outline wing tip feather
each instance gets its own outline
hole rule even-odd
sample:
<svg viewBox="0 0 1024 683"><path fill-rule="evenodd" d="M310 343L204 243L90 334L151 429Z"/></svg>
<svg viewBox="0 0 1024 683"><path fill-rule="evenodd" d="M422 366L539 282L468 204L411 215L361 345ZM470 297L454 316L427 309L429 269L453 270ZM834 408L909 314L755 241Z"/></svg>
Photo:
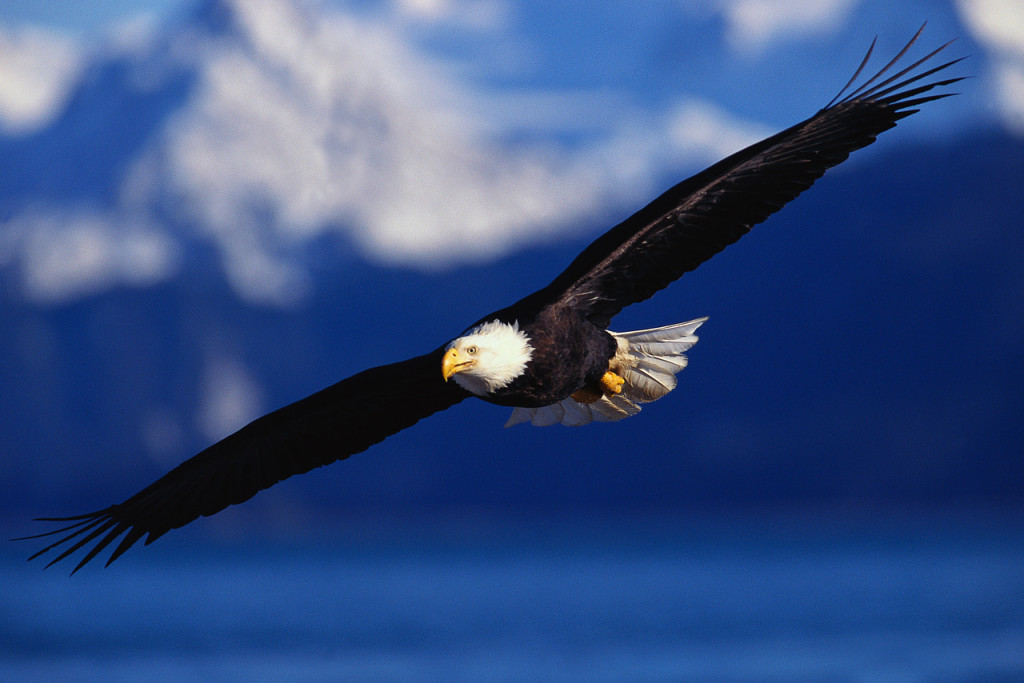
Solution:
<svg viewBox="0 0 1024 683"><path fill-rule="evenodd" d="M40 533L9 539L13 541L31 540L61 535L58 539L29 556L26 561L32 561L68 543L72 545L61 549L43 568L48 568L69 557L77 551L94 543L72 571L72 575L82 568L121 534L127 530L131 536L138 529L114 516L119 506L112 506L95 512L71 516L36 518L32 521L53 522L75 522L69 525ZM130 547L130 543L125 548L119 545L114 559ZM104 532L108 534L98 539Z"/></svg>
<svg viewBox="0 0 1024 683"><path fill-rule="evenodd" d="M931 82L910 91L901 91L902 88L963 61L968 56L962 56L916 74L912 73L915 69L928 61L957 41L957 38L951 39L892 75L885 78L886 74L898 64L921 36L928 22L924 22L914 35L895 56L871 76L855 87L853 87L869 61L877 42L877 37L873 39L863 60L855 71L853 76L823 109L827 109L840 104L858 101L880 101L887 105L899 107L899 101L906 97L938 87L945 87L966 77ZM880 99L884 96L896 92L885 100Z"/></svg>

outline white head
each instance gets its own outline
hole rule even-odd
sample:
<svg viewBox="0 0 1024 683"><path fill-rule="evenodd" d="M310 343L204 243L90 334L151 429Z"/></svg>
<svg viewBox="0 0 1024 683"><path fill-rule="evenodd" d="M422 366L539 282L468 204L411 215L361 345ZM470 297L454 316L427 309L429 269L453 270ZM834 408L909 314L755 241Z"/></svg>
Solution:
<svg viewBox="0 0 1024 683"><path fill-rule="evenodd" d="M462 387L474 394L483 396L507 385L524 372L533 350L529 343L529 336L519 330L517 322L510 324L495 320L474 327L463 336L456 339L448 345L442 364L442 373L445 380L452 378Z"/></svg>

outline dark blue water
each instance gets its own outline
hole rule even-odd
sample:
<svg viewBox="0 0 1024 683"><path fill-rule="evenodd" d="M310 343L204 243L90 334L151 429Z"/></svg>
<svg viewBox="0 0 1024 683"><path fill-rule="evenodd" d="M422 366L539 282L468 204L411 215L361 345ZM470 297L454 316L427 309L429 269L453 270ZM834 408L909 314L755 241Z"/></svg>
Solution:
<svg viewBox="0 0 1024 683"><path fill-rule="evenodd" d="M1024 519L993 514L965 516L907 515L856 521L838 515L716 519L629 518L547 522L500 519L335 521L294 540L269 542L250 531L232 535L218 526L185 530L131 553L108 569L88 568L68 579L67 569L24 563L26 544L4 544L0 601L0 677L4 680L76 680L633 681L1024 681Z"/></svg>

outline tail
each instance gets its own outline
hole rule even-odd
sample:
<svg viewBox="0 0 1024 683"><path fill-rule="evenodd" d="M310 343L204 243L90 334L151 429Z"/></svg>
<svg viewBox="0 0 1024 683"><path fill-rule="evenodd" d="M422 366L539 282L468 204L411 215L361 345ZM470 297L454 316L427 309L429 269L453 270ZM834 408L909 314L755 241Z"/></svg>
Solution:
<svg viewBox="0 0 1024 683"><path fill-rule="evenodd" d="M684 353L699 340L695 332L708 318L703 318L657 328L619 333L611 332L618 344L618 350L610 365L610 370L625 379L621 393L603 396L592 403L581 403L569 397L558 403L538 408L515 408L505 427L527 422L540 426L558 425L579 426L595 421L612 422L634 415L640 411L639 404L653 401L669 393L677 384L676 374L686 367L688 361Z"/></svg>

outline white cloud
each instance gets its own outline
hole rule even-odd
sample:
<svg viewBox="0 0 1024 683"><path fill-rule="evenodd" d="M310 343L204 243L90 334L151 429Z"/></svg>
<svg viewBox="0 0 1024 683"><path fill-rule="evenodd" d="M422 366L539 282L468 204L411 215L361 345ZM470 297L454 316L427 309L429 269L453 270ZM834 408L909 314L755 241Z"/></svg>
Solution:
<svg viewBox="0 0 1024 683"><path fill-rule="evenodd" d="M711 102L695 100L680 104L672 114L669 129L674 146L683 157L702 160L717 160L727 156L770 135L775 131L757 123L737 119Z"/></svg>
<svg viewBox="0 0 1024 683"><path fill-rule="evenodd" d="M136 221L126 221L123 217L86 210L68 211L28 210L0 227L3 240L0 244L0 265L17 264L24 294L30 300L41 303L51 303L102 291L116 285L144 286L164 279L177 267L177 253L175 247L160 231Z"/></svg>
<svg viewBox="0 0 1024 683"><path fill-rule="evenodd" d="M453 25L478 30L493 30L505 24L509 10L504 0L394 0L395 11L399 17L425 23Z"/></svg>
<svg viewBox="0 0 1024 683"><path fill-rule="evenodd" d="M601 143L582 153L577 161L593 173L595 186L603 188L600 199L604 206L635 206L637 202L652 198L653 193L666 189L664 174L671 170L675 181L680 169L699 169L765 137L773 131L758 123L738 119L710 102L698 99L686 98L678 101L664 114L642 116L635 112Z"/></svg>
<svg viewBox="0 0 1024 683"><path fill-rule="evenodd" d="M109 206L80 213L78 206L36 210L23 205L5 228L0 262L12 263L11 245L19 245L22 280L27 294L38 301L57 301L93 293L120 282L139 282L173 273L174 232L129 232L124 226L138 222L159 223L155 211L176 213L175 222L217 247L228 279L238 294L251 302L286 306L302 299L311 285L297 253L312 238L340 231L367 256L379 261L432 267L488 257L558 229L568 219L595 205L601 193L600 178L578 163L559 163L559 155L543 149L515 150L498 143L503 128L481 117L486 105L446 67L414 49L394 19L359 19L314 5L275 0L225 0L223 9L234 13L235 35L193 28L172 34L167 52L155 56L137 43L148 35L145 30L131 32L131 52L114 55L130 65L126 78L173 69L194 70L199 81L191 97L152 137L137 159L125 160L126 174L102 192L114 194ZM436 9L464 7L455 0Z"/></svg>
<svg viewBox="0 0 1024 683"><path fill-rule="evenodd" d="M38 29L26 28L10 30L0 26L0 133L16 134L28 132L44 125L58 114L83 65L83 56L79 45L72 39Z"/></svg>
<svg viewBox="0 0 1024 683"><path fill-rule="evenodd" d="M734 50L746 53L758 53L774 42L795 37L814 36L835 31L840 27L859 0L734 0L722 3L720 10L727 21L727 40Z"/></svg>
<svg viewBox="0 0 1024 683"><path fill-rule="evenodd" d="M1007 127L1016 134L1024 137L1024 4L1018 0L959 0L957 6L967 26L975 39L990 51L993 64L990 81L996 93L998 111Z"/></svg>
<svg viewBox="0 0 1024 683"><path fill-rule="evenodd" d="M1019 136L1024 136L1024 60L1015 62L1011 60L1007 60L995 66L995 81L999 98L998 103L1004 122L1010 130Z"/></svg>
<svg viewBox="0 0 1024 683"><path fill-rule="evenodd" d="M599 189L592 174L581 167L559 165L554 154L506 149L494 140L492 127L475 113L484 107L441 66L409 48L400 34L383 25L332 13L310 22L294 5L266 0L239 6L255 51L234 44L214 46L202 52L201 83L189 109L180 115L166 134L167 173L187 218L223 247L234 282L251 300L280 301L299 285L282 264L291 246L326 232L343 230L372 257L381 261L435 266L492 256L514 244L557 229L558 224L594 201ZM242 278L257 265L278 275Z"/></svg>
<svg viewBox="0 0 1024 683"><path fill-rule="evenodd" d="M151 137L137 159L127 160L109 206L85 211L69 206L42 211L24 207L0 232L0 265L20 259L25 290L38 301L66 300L121 283L153 282L176 273L179 230L192 231L187 237L215 245L229 282L240 296L253 303L288 306L302 299L313 287L300 255L305 244L324 235L340 234L367 257L380 262L432 268L495 257L516 246L542 240L609 207L647 197L663 171L716 158L760 137L762 130L701 102L684 103L666 113L644 113L613 93L496 91L486 94L457 79L461 71L420 53L403 31L402 18L359 18L282 0L222 0L233 12L237 35L193 28L163 37L169 48L159 56L139 45L123 58L138 73L155 74L146 89L159 88L159 75L175 69L196 73L196 86L185 103ZM440 12L463 6L463 0L447 0L422 6L420 11ZM569 130L585 141L568 151L553 140ZM509 137L526 137L528 146L503 143ZM168 213L175 229L160 231Z"/></svg>
<svg viewBox="0 0 1024 683"><path fill-rule="evenodd" d="M328 231L343 229L372 257L383 262L436 266L492 257L517 244L553 233L570 221L622 197L623 177L642 183L666 163L678 168L680 157L700 160L754 139L749 125L734 121L707 105L694 105L653 123L646 136L635 135L605 107L588 107L595 99L614 104L614 98L584 93L544 95L514 92L485 97L470 91L386 26L335 14L309 21L292 6L270 0L244 6L258 54L225 49L206 60L202 85L191 110L178 120L169 137L171 179L198 221L233 255L248 254L253 258L227 270L247 273L262 259L269 267L280 259L252 242L253 228L272 214L276 234L287 245ZM513 150L496 142L508 128L535 125L544 133L581 125L578 114L591 108L604 112L600 121L582 122L593 127L595 143L573 156L543 145ZM234 279L254 300L274 299L275 284L298 286L286 273L276 277L253 277L249 285ZM638 113L613 106L621 115Z"/></svg>
<svg viewBox="0 0 1024 683"><path fill-rule="evenodd" d="M210 353L206 363L201 388L199 426L204 436L211 441L217 441L229 435L260 415L264 412L263 389L240 360L227 355Z"/></svg>
<svg viewBox="0 0 1024 683"><path fill-rule="evenodd" d="M958 8L975 37L988 46L998 51L1024 56L1024 4L1017 0L957 0Z"/></svg>

